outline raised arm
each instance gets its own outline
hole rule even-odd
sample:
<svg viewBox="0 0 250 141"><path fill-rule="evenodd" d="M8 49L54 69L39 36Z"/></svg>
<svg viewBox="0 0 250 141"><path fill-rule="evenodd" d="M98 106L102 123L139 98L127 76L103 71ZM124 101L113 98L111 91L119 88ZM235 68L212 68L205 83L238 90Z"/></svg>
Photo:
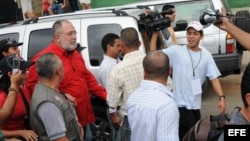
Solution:
<svg viewBox="0 0 250 141"><path fill-rule="evenodd" d="M228 32L229 33L242 45L247 49L250 50L250 41L249 43L250 38L250 34L242 30L232 23L228 18L224 17L222 19L222 23L217 25L215 26L217 26L221 29ZM221 10L223 15L225 16L226 14L225 10L223 7Z"/></svg>

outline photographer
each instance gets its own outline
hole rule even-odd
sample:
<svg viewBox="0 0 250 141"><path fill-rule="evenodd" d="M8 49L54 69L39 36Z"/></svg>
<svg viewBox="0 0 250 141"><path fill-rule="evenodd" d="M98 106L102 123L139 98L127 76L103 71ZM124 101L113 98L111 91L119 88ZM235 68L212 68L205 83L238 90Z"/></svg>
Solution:
<svg viewBox="0 0 250 141"><path fill-rule="evenodd" d="M29 112L29 104L31 97L30 93L24 85L27 75L26 69L27 70L32 64L33 66L33 62L27 61L22 60L22 59L15 55L10 55L3 58L0 63L0 70L1 74L0 81L0 105L1 109L6 108L6 103L10 100L7 100L11 97L16 97L16 100L14 109L10 108L11 112L13 110L13 112L8 121L4 123L1 127L2 132L4 137L7 139L13 139L13 138L25 140L29 141L33 141L37 140L37 134L33 131L29 129L29 121L27 117ZM13 61L18 61L18 74L13 70L17 67L13 64L17 63ZM12 105L8 105L10 106L12 107Z"/></svg>
<svg viewBox="0 0 250 141"><path fill-rule="evenodd" d="M235 39L247 49L250 50L250 42L247 40L250 39L250 34L242 30L235 25L231 22L230 21L228 18L224 17L222 17L222 22L220 24L216 24L216 26L217 26L221 29L226 31L232 35ZM223 8L220 10L222 11L222 15L225 16L226 14L225 9Z"/></svg>
<svg viewBox="0 0 250 141"><path fill-rule="evenodd" d="M146 52L149 52L155 50L160 50L164 48L166 48L171 45L176 44L175 41L171 40L174 38L175 40L175 37L171 37L172 35L168 28L172 28L171 26L171 22L174 21L175 17L175 10L171 7L166 9L164 6L162 12L158 13L156 10L156 12L149 10L146 11L146 13L143 13L138 16L140 16L139 25L139 29L142 34L144 43L146 46ZM172 18L171 18L167 15L171 15ZM173 29L172 32L174 33ZM151 40L153 39L154 41Z"/></svg>
<svg viewBox="0 0 250 141"><path fill-rule="evenodd" d="M162 30L161 29L161 34L163 37L162 36L164 43L164 48L166 48L172 45L173 45L177 44L176 37L175 38L175 33L174 29L172 25L170 25L170 26ZM174 5L164 5L162 9L163 17L168 18L170 19L171 23L175 21L176 14L175 7Z"/></svg>

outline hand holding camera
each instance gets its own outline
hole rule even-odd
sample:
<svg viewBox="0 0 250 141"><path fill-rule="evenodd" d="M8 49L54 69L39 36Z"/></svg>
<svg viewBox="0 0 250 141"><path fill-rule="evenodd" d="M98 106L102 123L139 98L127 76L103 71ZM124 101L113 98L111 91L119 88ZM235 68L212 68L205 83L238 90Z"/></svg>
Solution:
<svg viewBox="0 0 250 141"><path fill-rule="evenodd" d="M156 10L156 12L152 11L146 11L146 13L141 13L139 16L140 18L138 22L139 30L141 32L145 32L158 31L168 27L172 24L171 23L170 19L163 17L162 16L162 15L167 14L169 14L173 12L174 11L166 11L158 13Z"/></svg>
<svg viewBox="0 0 250 141"><path fill-rule="evenodd" d="M20 68L20 60L17 58L13 58L12 62L13 61L12 69L12 73L18 72Z"/></svg>

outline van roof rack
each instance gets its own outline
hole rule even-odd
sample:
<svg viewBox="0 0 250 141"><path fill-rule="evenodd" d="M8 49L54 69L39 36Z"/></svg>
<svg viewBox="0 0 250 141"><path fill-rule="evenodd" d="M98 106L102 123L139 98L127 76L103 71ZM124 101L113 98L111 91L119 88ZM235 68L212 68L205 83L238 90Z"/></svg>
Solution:
<svg viewBox="0 0 250 141"><path fill-rule="evenodd" d="M130 15L124 10L142 9L148 9L150 8L146 5L139 5L137 6L124 6L100 8L91 9L87 10L83 10L67 13L54 15L44 16L39 17L34 19L30 19L23 22L22 24L24 25L36 23L46 21L48 21L55 18L59 20L60 19L72 19L84 17L93 16L96 14L98 14L98 16L103 15L112 14L116 16L126 16Z"/></svg>

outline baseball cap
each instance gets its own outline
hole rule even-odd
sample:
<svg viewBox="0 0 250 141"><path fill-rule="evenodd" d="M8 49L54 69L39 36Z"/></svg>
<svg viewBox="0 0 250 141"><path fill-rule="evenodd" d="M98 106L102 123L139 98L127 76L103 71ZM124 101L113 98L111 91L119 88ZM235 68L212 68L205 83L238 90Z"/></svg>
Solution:
<svg viewBox="0 0 250 141"><path fill-rule="evenodd" d="M5 57L0 61L0 73L1 75L5 75L9 72L12 71L13 67L13 59L18 59L20 62L20 70L25 71L32 65L35 63L32 61L25 61L20 57L16 55L10 55Z"/></svg>
<svg viewBox="0 0 250 141"><path fill-rule="evenodd" d="M23 45L23 43L18 43L16 40L12 39L6 38L0 41L0 53L4 48L9 47L15 46L13 47Z"/></svg>
<svg viewBox="0 0 250 141"><path fill-rule="evenodd" d="M186 29L187 30L191 27L195 29L197 31L203 31L203 27L200 22L196 21L191 21L188 25Z"/></svg>

